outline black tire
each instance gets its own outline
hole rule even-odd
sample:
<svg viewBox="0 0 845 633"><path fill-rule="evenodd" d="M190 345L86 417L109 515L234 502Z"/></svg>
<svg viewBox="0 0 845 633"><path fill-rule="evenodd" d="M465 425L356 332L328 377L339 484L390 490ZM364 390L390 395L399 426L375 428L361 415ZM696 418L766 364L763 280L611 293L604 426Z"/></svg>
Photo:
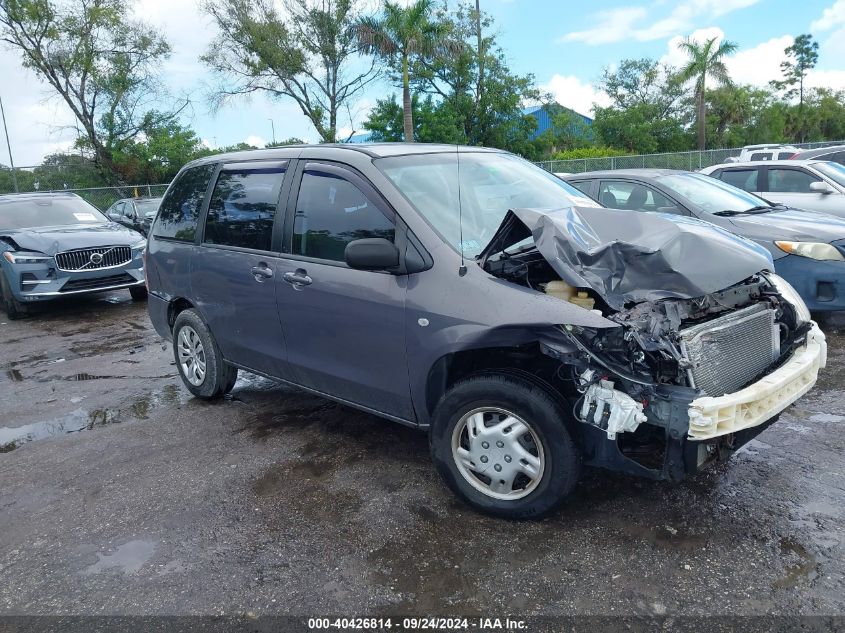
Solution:
<svg viewBox="0 0 845 633"><path fill-rule="evenodd" d="M173 330L173 345L174 357L178 371L186 387L194 396L205 399L212 399L222 396L226 391L232 378L233 369L235 374L237 370L226 363L209 329L195 309L188 309L179 313L174 323ZM201 381L197 385L190 380L180 360L179 346L182 329L190 328L198 337L202 347L202 354L205 364L205 370ZM190 335L190 330L185 332Z"/></svg>
<svg viewBox="0 0 845 633"><path fill-rule="evenodd" d="M570 437L564 423L566 413L544 389L521 377L498 374L485 374L467 378L455 384L442 398L435 410L430 430L430 448L435 467L447 486L460 498L478 511L500 517L514 519L532 519L546 515L560 506L578 482L581 464L579 454ZM477 409L486 407L501 409L516 415L529 427L542 446L544 467L533 488L527 495L517 499L502 499L489 496L470 483L459 467L453 455L452 442L456 427L466 414ZM511 462L510 456L504 456L505 461ZM517 488L515 479L512 490Z"/></svg>
<svg viewBox="0 0 845 633"><path fill-rule="evenodd" d="M0 270L0 300L9 320L16 320L22 317L27 311L25 306L13 296L7 279L5 274Z"/></svg>
<svg viewBox="0 0 845 633"><path fill-rule="evenodd" d="M145 301L148 297L148 292L145 286L135 286L129 288L130 295L134 301Z"/></svg>

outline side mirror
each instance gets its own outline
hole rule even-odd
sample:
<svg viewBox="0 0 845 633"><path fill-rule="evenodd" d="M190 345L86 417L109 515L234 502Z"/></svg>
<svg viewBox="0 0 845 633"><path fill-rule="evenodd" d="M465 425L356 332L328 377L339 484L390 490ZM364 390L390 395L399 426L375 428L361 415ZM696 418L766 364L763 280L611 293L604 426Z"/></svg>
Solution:
<svg viewBox="0 0 845 633"><path fill-rule="evenodd" d="M810 191L818 193L825 195L834 193L832 187L827 183L823 181L818 181L810 183Z"/></svg>
<svg viewBox="0 0 845 633"><path fill-rule="evenodd" d="M378 271L394 269L399 266L400 258L399 251L393 243L383 238L366 238L352 241L346 245L344 254L347 265L353 269Z"/></svg>

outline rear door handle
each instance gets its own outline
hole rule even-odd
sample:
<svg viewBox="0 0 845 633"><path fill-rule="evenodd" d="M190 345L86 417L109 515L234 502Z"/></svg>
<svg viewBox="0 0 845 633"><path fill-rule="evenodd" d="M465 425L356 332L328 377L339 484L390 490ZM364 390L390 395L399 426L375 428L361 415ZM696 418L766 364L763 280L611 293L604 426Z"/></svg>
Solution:
<svg viewBox="0 0 845 633"><path fill-rule="evenodd" d="M265 264L260 265L252 267L250 270L251 273L257 281L262 282L273 277L273 270Z"/></svg>
<svg viewBox="0 0 845 633"><path fill-rule="evenodd" d="M304 269L298 269L294 272L288 272L283 275L283 279L294 286L294 288L299 289L312 283L312 279L307 274Z"/></svg>

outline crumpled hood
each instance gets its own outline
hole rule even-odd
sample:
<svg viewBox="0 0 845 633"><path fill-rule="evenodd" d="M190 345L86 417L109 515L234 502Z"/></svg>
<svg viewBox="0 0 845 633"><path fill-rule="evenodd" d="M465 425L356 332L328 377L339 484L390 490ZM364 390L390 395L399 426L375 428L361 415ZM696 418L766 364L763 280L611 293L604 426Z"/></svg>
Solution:
<svg viewBox="0 0 845 633"><path fill-rule="evenodd" d="M575 287L594 289L613 309L622 309L626 304L670 298L695 298L725 289L761 271L775 269L771 257L763 247L705 222L668 214L641 213L601 208L569 207L556 210L516 209L508 212L495 236L480 255L481 263L494 254L531 236L537 249L564 281Z"/></svg>
<svg viewBox="0 0 845 633"><path fill-rule="evenodd" d="M839 240L845 239L845 220L829 215L807 211L791 210L784 210L758 214L747 214L729 217L731 222L743 236L763 240L787 240L821 242L828 243Z"/></svg>
<svg viewBox="0 0 845 633"><path fill-rule="evenodd" d="M20 249L28 251L36 251L51 255L68 250L92 247L118 245L132 245L143 239L141 234L116 223L80 225L57 227L31 228L8 231L1 233L12 239Z"/></svg>

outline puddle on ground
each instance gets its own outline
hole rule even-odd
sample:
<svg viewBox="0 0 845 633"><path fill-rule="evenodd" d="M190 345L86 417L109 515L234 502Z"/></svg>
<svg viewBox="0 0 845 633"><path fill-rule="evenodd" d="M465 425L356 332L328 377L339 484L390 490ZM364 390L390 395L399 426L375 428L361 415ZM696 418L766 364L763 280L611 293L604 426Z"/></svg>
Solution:
<svg viewBox="0 0 845 633"><path fill-rule="evenodd" d="M142 540L133 540L121 545L111 554L105 554L97 553L99 560L78 573L82 575L92 575L115 568L127 575L136 573L142 568L144 564L152 558L156 547L154 542Z"/></svg>
<svg viewBox="0 0 845 633"><path fill-rule="evenodd" d="M184 404L190 398L190 394L183 392L175 385L167 385L163 389L132 400L127 408L110 408L90 410L77 409L63 416L16 427L0 427L0 453L6 453L32 441L84 431L133 419L143 420L148 419L150 412L160 407Z"/></svg>
<svg viewBox="0 0 845 633"><path fill-rule="evenodd" d="M774 588L789 589L804 584L811 584L818 576L818 562L815 556L809 552L803 545L788 536L780 540L779 545L781 555L786 559L785 569L786 573L782 578L772 583Z"/></svg>

